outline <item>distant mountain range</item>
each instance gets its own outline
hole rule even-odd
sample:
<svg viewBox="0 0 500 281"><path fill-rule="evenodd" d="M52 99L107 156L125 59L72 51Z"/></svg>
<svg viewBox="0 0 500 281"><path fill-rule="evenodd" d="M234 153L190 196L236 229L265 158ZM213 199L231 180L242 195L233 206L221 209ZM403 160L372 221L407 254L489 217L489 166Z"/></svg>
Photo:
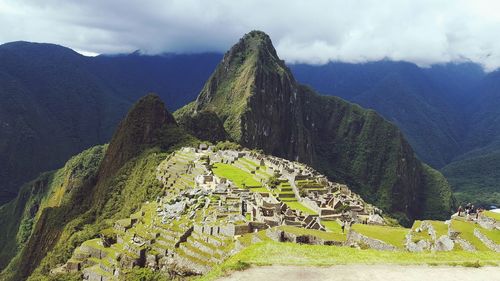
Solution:
<svg viewBox="0 0 500 281"><path fill-rule="evenodd" d="M67 48L55 45L19 42L0 45L0 205L13 198L22 184L34 178L41 172L58 168L62 165L73 155L96 144L108 142L113 131L130 106L140 97L150 92L156 92L166 101L169 109L175 109L189 102L196 96L220 58L219 54L147 56L136 54L112 56L85 57Z"/></svg>
<svg viewBox="0 0 500 281"><path fill-rule="evenodd" d="M7 161L0 161L0 204L13 198L22 184L36 177L40 172L60 167L69 157L88 147L107 142L118 122L136 99L149 92L157 92L170 110L174 110L195 99L209 75L223 54L208 54L147 56L136 53L124 55L85 57L67 48L56 45L18 42L0 45L0 158ZM289 66L298 81L311 86L322 94L333 95L375 110L402 130L420 159L443 172L450 182L460 202L470 200L493 204L500 204L500 188L496 183L500 175L500 122L500 72L485 73L480 66L471 63L436 65L426 69L407 62L379 61L370 63L354 64L334 62L319 66L297 64Z"/></svg>

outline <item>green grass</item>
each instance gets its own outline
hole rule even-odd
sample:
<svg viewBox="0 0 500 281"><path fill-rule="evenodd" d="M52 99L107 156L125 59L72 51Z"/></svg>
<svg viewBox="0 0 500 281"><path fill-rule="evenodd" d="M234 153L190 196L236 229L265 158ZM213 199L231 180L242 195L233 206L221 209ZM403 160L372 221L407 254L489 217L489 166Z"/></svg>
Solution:
<svg viewBox="0 0 500 281"><path fill-rule="evenodd" d="M263 187L253 187L249 189L253 192L263 193L267 193L270 191L267 188Z"/></svg>
<svg viewBox="0 0 500 281"><path fill-rule="evenodd" d="M489 230L481 228L478 228L480 232L495 243L498 244L500 244L500 231L498 230Z"/></svg>
<svg viewBox="0 0 500 281"><path fill-rule="evenodd" d="M484 215L497 221L500 221L500 213L496 213L491 211L486 211L482 213L484 214L482 215Z"/></svg>
<svg viewBox="0 0 500 281"><path fill-rule="evenodd" d="M438 238L442 236L443 235L447 235L448 231L448 225L447 225L442 221L430 221L431 224L436 232L436 238Z"/></svg>
<svg viewBox="0 0 500 281"><path fill-rule="evenodd" d="M414 230L415 230L421 226L422 221L418 220L415 220L413 224L411 229Z"/></svg>
<svg viewBox="0 0 500 281"><path fill-rule="evenodd" d="M342 233L341 227L340 224L336 221L327 221L323 220L322 222L321 220L321 224L329 231L337 233Z"/></svg>
<svg viewBox="0 0 500 281"><path fill-rule="evenodd" d="M234 270L238 270L237 264L240 263L260 266L267 265L289 265L312 266L328 266L344 264L392 264L409 265L413 264L452 265L459 265L466 266L470 264L476 263L480 265L498 265L500 262L500 255L490 252L467 252L463 251L445 252L434 252L413 253L402 251L380 251L369 249L363 250L347 247L340 247L313 245L307 245L291 243L282 243L270 241L255 244L243 250L230 258L207 274L197 280L213 280Z"/></svg>
<svg viewBox="0 0 500 281"><path fill-rule="evenodd" d="M266 231L267 230L262 230L257 232L257 237L263 241L273 241L267 236Z"/></svg>
<svg viewBox="0 0 500 281"><path fill-rule="evenodd" d="M489 251L489 250L478 238L474 236L473 232L476 227L476 225L472 223L467 222L453 219L451 222L451 226L453 230L459 231L461 232L459 236L471 243L478 251Z"/></svg>
<svg viewBox="0 0 500 281"><path fill-rule="evenodd" d="M398 227L379 226L375 225L353 224L352 229L359 233L368 237L376 239L400 248L404 248L405 237L409 230L409 229Z"/></svg>
<svg viewBox="0 0 500 281"><path fill-rule="evenodd" d="M250 187L259 187L262 185L254 179L252 174L242 170L236 167L229 164L219 163L215 163L213 170L214 174L220 177L226 178L234 183L237 187L242 188L243 186Z"/></svg>
<svg viewBox="0 0 500 281"><path fill-rule="evenodd" d="M253 166L254 168L259 166L258 164L246 158L240 158L239 160L243 161L244 162L248 165Z"/></svg>
<svg viewBox="0 0 500 281"><path fill-rule="evenodd" d="M318 213L308 208L301 203L297 201L287 201L285 202L288 207L293 210L297 210L301 211L306 214L311 215L315 215Z"/></svg>

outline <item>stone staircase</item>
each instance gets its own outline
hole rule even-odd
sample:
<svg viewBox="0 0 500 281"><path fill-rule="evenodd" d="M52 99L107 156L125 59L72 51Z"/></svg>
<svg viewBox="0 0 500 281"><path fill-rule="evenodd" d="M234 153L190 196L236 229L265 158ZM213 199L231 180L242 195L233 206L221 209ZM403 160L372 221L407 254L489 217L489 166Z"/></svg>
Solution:
<svg viewBox="0 0 500 281"><path fill-rule="evenodd" d="M186 241L179 244L178 248L175 249L175 257L182 265L182 266L190 269L197 274L203 274L209 271L214 266L222 262L232 248L232 238L219 235L209 235L202 233L195 232L193 231Z"/></svg>

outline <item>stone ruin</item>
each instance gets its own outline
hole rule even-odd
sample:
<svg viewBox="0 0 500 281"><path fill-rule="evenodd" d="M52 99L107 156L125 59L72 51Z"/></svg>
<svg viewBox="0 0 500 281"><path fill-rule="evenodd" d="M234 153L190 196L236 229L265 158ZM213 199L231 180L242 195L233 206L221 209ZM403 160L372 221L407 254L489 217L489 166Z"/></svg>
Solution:
<svg viewBox="0 0 500 281"><path fill-rule="evenodd" d="M278 228L282 226L327 231L321 221L349 221L361 223L383 224L381 211L366 203L356 194L352 193L346 185L331 182L313 169L303 164L246 150L215 150L210 146L200 144L200 148L183 148L169 156L157 167L157 179L164 185L164 193L153 202L145 204L144 208L128 218L116 221L110 231L111 237L103 236L86 242L76 249L72 257L61 269L67 271L82 271L85 280L115 280L124 270L137 266L176 272L180 275L205 273L236 250L234 242L241 236L260 232L278 241L332 245L340 245L344 242L326 240L311 236L294 234ZM215 163L230 164L253 176L260 186L237 187L231 180L215 175L212 168ZM269 186L268 179L274 176L280 183L278 187Z"/></svg>

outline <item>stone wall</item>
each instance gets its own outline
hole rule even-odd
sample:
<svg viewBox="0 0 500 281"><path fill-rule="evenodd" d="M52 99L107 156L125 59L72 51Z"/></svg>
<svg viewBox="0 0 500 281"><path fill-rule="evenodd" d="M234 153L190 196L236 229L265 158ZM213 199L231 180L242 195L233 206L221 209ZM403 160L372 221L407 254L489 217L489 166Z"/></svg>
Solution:
<svg viewBox="0 0 500 281"><path fill-rule="evenodd" d="M496 252L500 252L500 245L495 243L487 237L482 233L481 233L479 229L475 228L477 229L474 229L474 235L480 240L491 250Z"/></svg>
<svg viewBox="0 0 500 281"><path fill-rule="evenodd" d="M361 243L369 246L370 248L383 251L396 251L397 247L388 244L382 241L375 239L367 237L351 229L348 233L347 238L347 242L348 244L352 244Z"/></svg>

